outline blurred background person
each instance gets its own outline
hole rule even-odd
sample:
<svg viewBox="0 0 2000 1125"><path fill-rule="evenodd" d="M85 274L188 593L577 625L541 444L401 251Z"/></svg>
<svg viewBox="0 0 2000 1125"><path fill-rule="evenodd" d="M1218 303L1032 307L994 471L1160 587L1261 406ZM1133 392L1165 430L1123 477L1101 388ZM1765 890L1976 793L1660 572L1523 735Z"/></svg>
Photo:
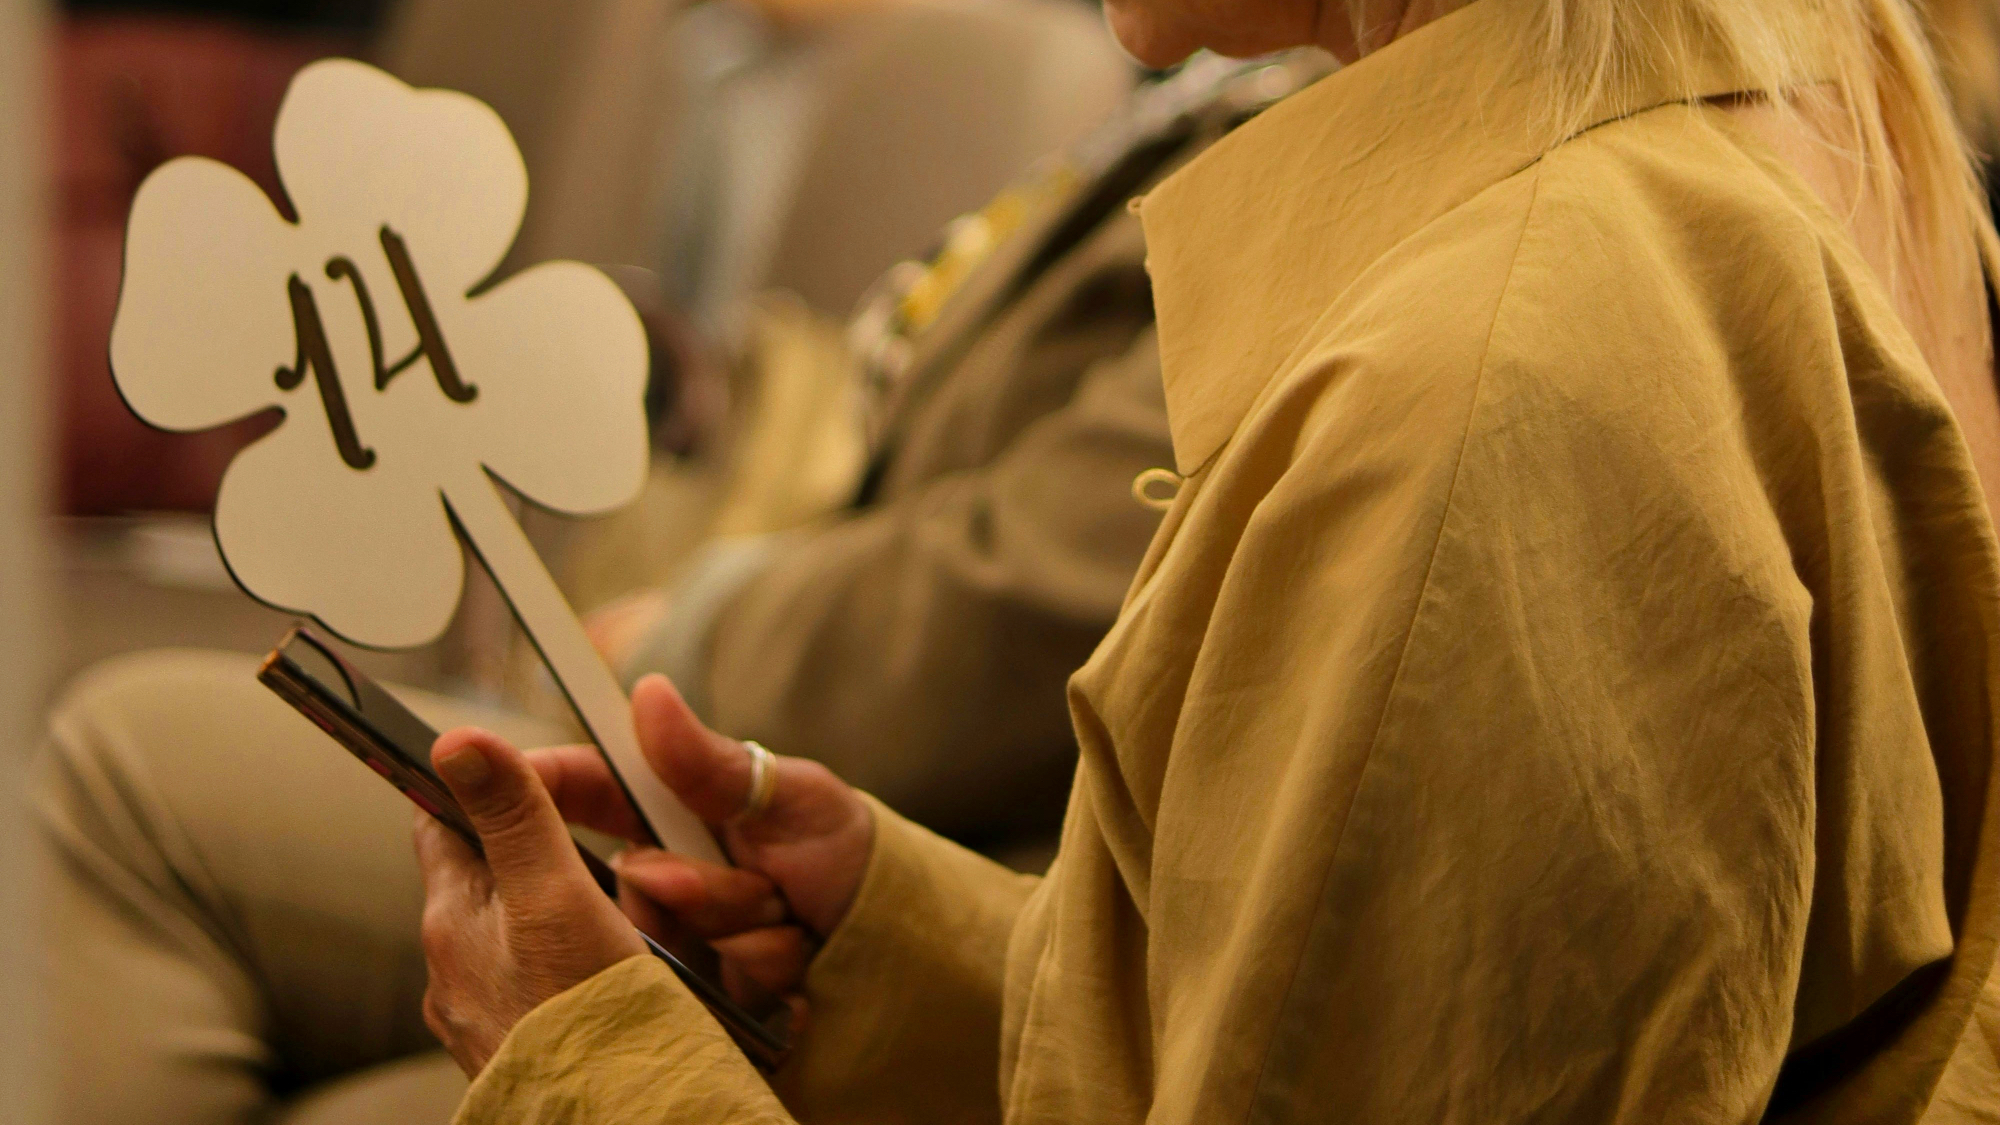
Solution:
<svg viewBox="0 0 2000 1125"><path fill-rule="evenodd" d="M393 13L371 52L411 81L468 88L496 103L518 135L536 187L513 264L558 254L615 263L663 250L657 276L614 270L642 300L655 343L659 468L635 508L595 527L528 518L580 606L646 588L595 618L596 637L627 675L669 668L714 721L784 746L801 740L920 819L1028 868L1044 862L1074 761L1062 683L1109 623L1158 517L1159 491L1135 497L1135 481L1170 462L1142 247L1126 201L1242 118L1322 71L1317 57L1246 66L1210 60L1143 94L1099 131L1135 76L1087 9L1015 0L840 13L705 8L658 22L659 4L518 4L498 20L492 6L433 0ZM216 1121L272 1112L291 1122L443 1119L463 1085L420 1024L415 882L401 800L254 681L248 657L183 652L132 657L86 674L57 707L39 809L53 851L51 945L64 1121ZM260 652L283 624L227 589L191 589L212 560L201 523L122 518L71 525L72 541L126 544L71 568L71 662L167 640ZM471 591L453 635L433 653L361 656L376 673L439 689L411 700L440 726L475 716L528 742L565 736L493 596ZM689 79L690 41L741 43L738 62ZM935 235L910 230L913 213L934 225L1012 176L1012 184ZM549 722L468 709L464 700L540 710ZM856 262L892 263L928 242L871 285ZM865 296L850 333L836 315Z"/></svg>
<svg viewBox="0 0 2000 1125"><path fill-rule="evenodd" d="M870 451L858 372L846 354L841 325L875 275L900 257L921 260L947 218L976 208L1036 160L1073 143L1118 106L1137 74L1105 37L1094 10L1058 1L674 6L660 1L414 0L394 5L165 5L79 10L63 22L58 74L63 152L60 326L63 511L59 542L64 672L112 654L172 644L257 652L283 621L235 594L208 540L205 514L226 461L270 422L257 417L209 434L169 435L145 428L122 407L108 374L105 341L116 296L124 211L139 180L163 159L194 152L244 166L280 199L268 134L286 80L304 61L331 52L363 54L413 83L466 89L495 105L515 133L531 172L530 212L505 269L552 257L661 266L656 283L642 270L620 270L655 331L659 470L645 500L610 524L581 528L529 513L538 540L581 608L671 580L695 547L717 536L775 531L835 517L857 495ZM501 601L477 578L451 635L425 651L361 655L371 670L399 681L560 715ZM1092 356L1073 347L1050 365L1032 411L1054 403ZM653 654L708 628L684 608L673 625L645 630ZM1025 419L1012 416L980 427L986 446L951 467L983 462ZM1144 320L1145 309L1085 297L1082 320ZM895 487L932 474L905 459ZM717 583L695 580L713 611ZM1042 691L1060 711L1059 678Z"/></svg>

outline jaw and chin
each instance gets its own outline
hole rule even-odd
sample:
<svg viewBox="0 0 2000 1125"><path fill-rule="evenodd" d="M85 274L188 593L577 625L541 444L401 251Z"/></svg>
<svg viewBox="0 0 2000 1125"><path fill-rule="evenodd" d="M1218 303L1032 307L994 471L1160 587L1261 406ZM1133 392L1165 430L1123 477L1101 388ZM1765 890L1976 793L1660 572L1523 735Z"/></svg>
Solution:
<svg viewBox="0 0 2000 1125"><path fill-rule="evenodd" d="M1357 23L1345 0L1108 0L1104 5L1107 23L1120 46L1139 63L1155 70L1171 67L1203 48L1231 58L1246 58L1299 46L1320 46L1347 64L1364 52L1357 40ZM1420 5L1370 3L1366 9L1388 8L1395 19L1367 21L1379 32L1367 36L1370 40L1394 38L1378 33L1399 26Z"/></svg>

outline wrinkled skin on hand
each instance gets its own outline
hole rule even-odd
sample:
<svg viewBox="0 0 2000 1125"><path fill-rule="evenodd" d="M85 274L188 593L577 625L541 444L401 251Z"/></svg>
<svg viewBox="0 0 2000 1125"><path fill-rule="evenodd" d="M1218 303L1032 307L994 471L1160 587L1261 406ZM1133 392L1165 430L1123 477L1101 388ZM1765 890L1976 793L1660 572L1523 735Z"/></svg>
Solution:
<svg viewBox="0 0 2000 1125"><path fill-rule="evenodd" d="M633 691L634 718L648 762L694 812L716 829L737 867L717 867L639 846L616 857L622 893L616 906L602 894L576 854L564 820L637 842L644 828L597 752L591 747L560 747L524 754L488 732L465 727L440 737L432 760L479 830L485 860L427 815L419 816L415 840L427 890L422 935L431 978L424 1003L426 1021L469 1076L481 1072L518 1020L546 1001L645 948L633 926L653 930L669 914L714 944L724 958L726 982L737 988L744 979L796 1000L816 945L840 923L858 891L873 843L873 820L860 795L815 762L781 757L770 807L758 818L737 821L750 789L750 756L741 744L703 728L664 677L650 676Z"/></svg>

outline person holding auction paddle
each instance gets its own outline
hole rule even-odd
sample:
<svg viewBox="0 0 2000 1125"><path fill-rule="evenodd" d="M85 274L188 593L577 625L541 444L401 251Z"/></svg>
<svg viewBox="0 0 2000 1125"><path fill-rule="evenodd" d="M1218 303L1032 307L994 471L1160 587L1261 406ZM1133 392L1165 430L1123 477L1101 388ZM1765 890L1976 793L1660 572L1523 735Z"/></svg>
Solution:
<svg viewBox="0 0 2000 1125"><path fill-rule="evenodd" d="M1240 128L1143 200L1178 492L1113 628L1069 689L1082 756L1059 856L1045 879L1017 876L915 828L813 764L760 753L697 723L665 679L643 680L633 698L643 750L663 781L718 831L734 869L639 854L660 900L717 941L738 972L799 997L804 1029L795 1058L768 1086L582 872L561 821L629 833L633 818L594 753L518 750L476 729L447 733L433 760L479 827L487 859L422 822L429 1021L474 1080L460 1122L1059 1121L1971 1121L1996 1106L1989 981L2000 931L2000 817L1994 801L2000 568L1987 492L2000 488L2000 436L1985 285L1995 240L1919 26L1904 0L1118 0L1109 15L1126 47L1158 67L1204 47L1239 55L1316 42L1351 65Z"/></svg>

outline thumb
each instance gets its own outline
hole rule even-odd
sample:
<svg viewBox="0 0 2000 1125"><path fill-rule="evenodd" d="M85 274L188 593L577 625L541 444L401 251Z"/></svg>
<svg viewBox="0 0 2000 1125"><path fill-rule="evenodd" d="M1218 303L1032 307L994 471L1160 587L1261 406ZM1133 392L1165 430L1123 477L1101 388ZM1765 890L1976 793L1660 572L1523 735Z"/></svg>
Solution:
<svg viewBox="0 0 2000 1125"><path fill-rule="evenodd" d="M508 887L559 874L583 873L565 824L535 770L522 753L491 732L469 727L455 729L439 737L432 750L432 763L477 830L498 888L504 893Z"/></svg>
<svg viewBox="0 0 2000 1125"><path fill-rule="evenodd" d="M696 815L711 825L723 824L744 808L751 784L751 759L743 744L706 729L666 677L651 673L636 683L631 697L634 720L642 751L657 774Z"/></svg>

